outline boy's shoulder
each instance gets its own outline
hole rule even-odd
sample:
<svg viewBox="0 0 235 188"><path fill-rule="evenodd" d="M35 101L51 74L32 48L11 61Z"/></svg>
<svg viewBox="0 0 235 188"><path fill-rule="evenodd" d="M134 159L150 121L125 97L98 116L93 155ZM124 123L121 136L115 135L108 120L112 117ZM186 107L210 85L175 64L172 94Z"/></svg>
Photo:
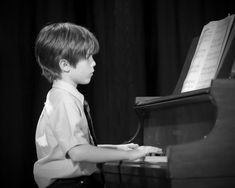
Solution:
<svg viewBox="0 0 235 188"><path fill-rule="evenodd" d="M56 88L52 88L48 93L48 98L53 104L57 105L63 103L68 103L66 104L70 103L69 104L75 103L75 99L73 95L65 90Z"/></svg>

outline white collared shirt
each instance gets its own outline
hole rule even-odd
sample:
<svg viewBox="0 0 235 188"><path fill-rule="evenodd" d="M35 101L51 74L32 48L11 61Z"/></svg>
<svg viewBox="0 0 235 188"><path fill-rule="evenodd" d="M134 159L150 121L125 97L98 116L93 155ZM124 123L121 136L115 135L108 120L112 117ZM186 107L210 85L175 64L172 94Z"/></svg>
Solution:
<svg viewBox="0 0 235 188"><path fill-rule="evenodd" d="M89 130L86 117L83 110L84 96L72 85L59 79L59 81L54 81L52 89L48 92L46 101L37 125L36 136L36 145L38 161L35 162L34 167L34 177L39 187L45 187L52 183L56 178L68 178L91 174L97 170L95 163L84 163L86 162L75 163L70 159L65 157L67 153L72 147L83 144L89 144Z"/></svg>

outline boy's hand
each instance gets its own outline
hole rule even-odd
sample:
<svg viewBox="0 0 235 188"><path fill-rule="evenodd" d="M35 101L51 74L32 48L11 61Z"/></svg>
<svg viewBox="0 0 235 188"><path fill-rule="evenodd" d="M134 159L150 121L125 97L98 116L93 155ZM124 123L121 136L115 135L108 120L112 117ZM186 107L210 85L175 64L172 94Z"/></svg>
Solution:
<svg viewBox="0 0 235 188"><path fill-rule="evenodd" d="M135 149L136 149L140 146L137 144L131 143L129 144L122 144L116 145L117 149L118 149L122 150L127 151Z"/></svg>
<svg viewBox="0 0 235 188"><path fill-rule="evenodd" d="M143 158L148 155L153 154L162 154L162 149L157 147L149 146L141 146L137 148L128 152L130 152L129 160L134 160L138 159Z"/></svg>
<svg viewBox="0 0 235 188"><path fill-rule="evenodd" d="M136 149L139 150L144 153L145 153L145 156L151 154L162 154L162 149L157 147L149 146L141 146Z"/></svg>

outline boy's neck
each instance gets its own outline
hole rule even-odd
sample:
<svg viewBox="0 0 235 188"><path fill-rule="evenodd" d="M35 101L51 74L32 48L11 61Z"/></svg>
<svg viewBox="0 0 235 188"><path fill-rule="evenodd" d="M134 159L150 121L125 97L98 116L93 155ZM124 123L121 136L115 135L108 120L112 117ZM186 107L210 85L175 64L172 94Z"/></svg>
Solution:
<svg viewBox="0 0 235 188"><path fill-rule="evenodd" d="M75 87L76 89L77 85L77 84L68 79L64 78L60 79L58 79L69 84Z"/></svg>
<svg viewBox="0 0 235 188"><path fill-rule="evenodd" d="M65 82L70 84L76 88L77 87L77 83L73 81L69 74L67 73L62 72L61 75L60 81L61 80Z"/></svg>

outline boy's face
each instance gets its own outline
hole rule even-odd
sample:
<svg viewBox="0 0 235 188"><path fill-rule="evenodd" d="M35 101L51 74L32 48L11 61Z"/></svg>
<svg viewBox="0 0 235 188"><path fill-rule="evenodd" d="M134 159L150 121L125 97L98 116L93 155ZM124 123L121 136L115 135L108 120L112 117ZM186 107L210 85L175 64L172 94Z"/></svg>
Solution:
<svg viewBox="0 0 235 188"><path fill-rule="evenodd" d="M87 84L89 83L94 72L94 67L96 64L92 56L91 56L87 59L83 59L78 62L75 68L73 67L71 67L70 72L70 78L73 83L77 85L78 84Z"/></svg>

